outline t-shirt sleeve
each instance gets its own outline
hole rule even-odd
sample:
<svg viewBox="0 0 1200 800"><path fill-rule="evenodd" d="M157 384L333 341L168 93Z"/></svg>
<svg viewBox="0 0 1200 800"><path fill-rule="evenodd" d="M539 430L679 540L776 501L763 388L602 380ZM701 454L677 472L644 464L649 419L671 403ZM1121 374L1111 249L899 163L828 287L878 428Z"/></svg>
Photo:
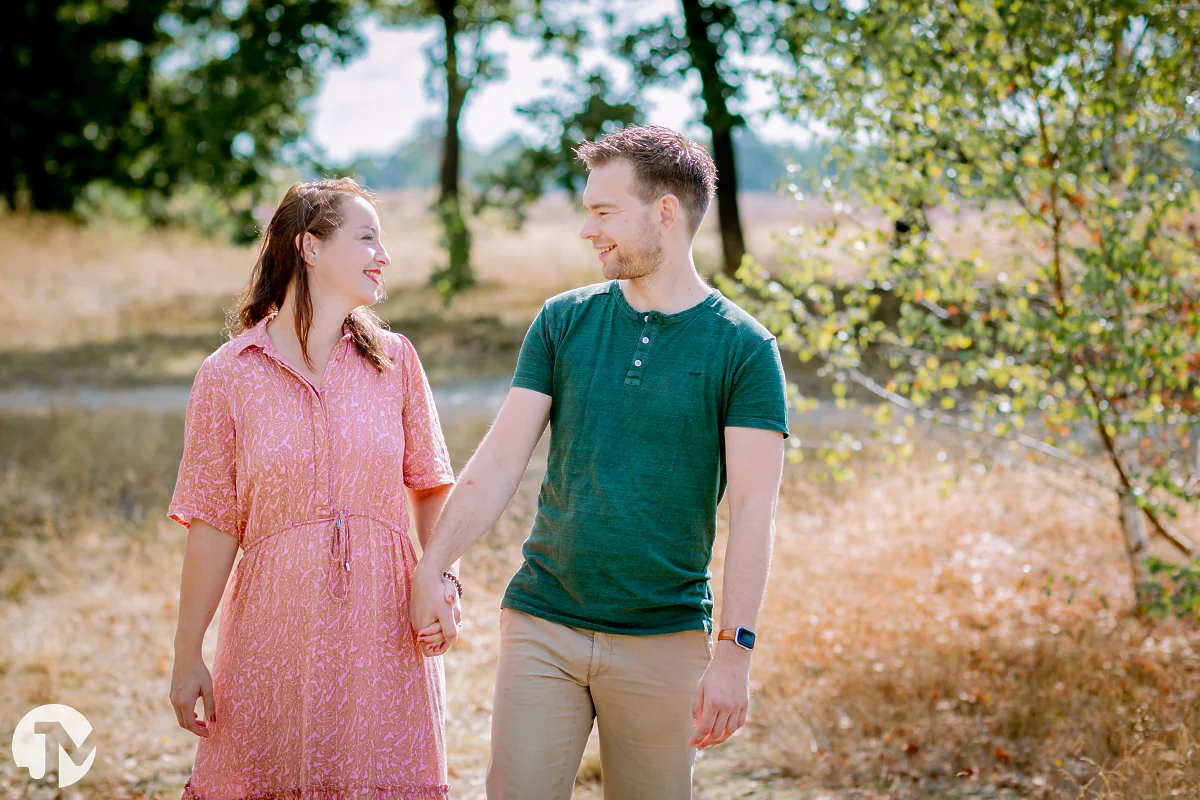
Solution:
<svg viewBox="0 0 1200 800"><path fill-rule="evenodd" d="M236 433L232 412L223 388L219 369L211 356L202 363L194 380L185 414L184 449L173 494L168 509L168 517L188 529L194 520L200 520L240 540L236 471Z"/></svg>
<svg viewBox="0 0 1200 800"><path fill-rule="evenodd" d="M429 382L413 345L405 338L403 342L403 362L400 368L406 371L406 392L403 420L405 443L403 462L403 480L408 488L422 490L455 483L455 476Z"/></svg>
<svg viewBox="0 0 1200 800"><path fill-rule="evenodd" d="M786 381L776 339L772 337L761 342L735 372L725 422L725 427L744 427L768 429L781 432L786 439L789 435Z"/></svg>
<svg viewBox="0 0 1200 800"><path fill-rule="evenodd" d="M550 329L548 308L545 304L529 328L521 346L515 371L511 386L529 389L547 395L553 395L554 354L553 337Z"/></svg>

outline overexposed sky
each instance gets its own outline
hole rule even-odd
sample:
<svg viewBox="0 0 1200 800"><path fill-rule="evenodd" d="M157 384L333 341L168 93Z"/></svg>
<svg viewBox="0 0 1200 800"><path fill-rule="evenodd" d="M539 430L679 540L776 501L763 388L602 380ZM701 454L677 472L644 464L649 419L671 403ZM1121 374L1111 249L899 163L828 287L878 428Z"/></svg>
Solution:
<svg viewBox="0 0 1200 800"><path fill-rule="evenodd" d="M387 153L411 136L422 119L444 116L441 100L427 94L425 47L440 36L440 26L403 30L382 28L372 23L363 28L368 45L365 53L351 63L327 73L316 97L309 131L333 159L345 160L355 156ZM536 58L537 43L515 39L502 30L490 35L489 44L506 55L508 77L471 91L460 129L466 140L475 147L490 148L525 124L514 108L528 101L549 94L544 81L565 75L565 63L552 57ZM699 82L693 74L685 86L671 91L658 89L647 92L647 121L695 134L701 131L699 106L693 101ZM765 81L753 81L748 88L746 102L739 109L762 138L803 142L809 138L804 128L777 117L763 122L760 112L772 107L770 87ZM638 0L635 16L647 20L678 12L678 0ZM581 59L585 65L604 64L620 86L629 75L621 60L592 49ZM783 62L757 62L755 66L773 68Z"/></svg>

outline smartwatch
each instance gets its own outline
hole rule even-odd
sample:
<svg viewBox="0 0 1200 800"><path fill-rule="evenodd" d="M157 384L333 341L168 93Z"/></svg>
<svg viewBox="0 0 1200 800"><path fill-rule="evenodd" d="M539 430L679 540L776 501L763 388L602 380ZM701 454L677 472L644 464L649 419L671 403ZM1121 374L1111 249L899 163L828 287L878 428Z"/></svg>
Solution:
<svg viewBox="0 0 1200 800"><path fill-rule="evenodd" d="M726 629L719 631L718 640L730 640L743 649L749 651L753 650L755 642L755 635L753 631L744 627L739 627L735 629Z"/></svg>

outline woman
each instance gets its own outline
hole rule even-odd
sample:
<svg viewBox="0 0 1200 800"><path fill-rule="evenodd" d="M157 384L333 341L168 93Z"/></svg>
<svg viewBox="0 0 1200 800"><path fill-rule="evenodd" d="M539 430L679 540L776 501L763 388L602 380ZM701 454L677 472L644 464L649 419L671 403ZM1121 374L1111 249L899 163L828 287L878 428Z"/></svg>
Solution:
<svg viewBox="0 0 1200 800"><path fill-rule="evenodd" d="M295 184L274 212L237 315L238 334L202 362L187 407L184 453L168 515L189 530L182 579L171 698L180 725L201 737L184 800L366 800L448 798L444 737L444 673L439 656L447 647L436 624L413 636L408 613L409 577L416 561L404 495L423 546L455 479L427 379L410 341L385 329L369 308L382 293L382 269L390 263L371 194L348 178ZM212 676L201 658L202 639L224 591L224 603ZM456 567L444 575L447 602L458 608ZM239 544L243 554L228 588L226 582ZM206 720L193 711L202 696Z"/></svg>

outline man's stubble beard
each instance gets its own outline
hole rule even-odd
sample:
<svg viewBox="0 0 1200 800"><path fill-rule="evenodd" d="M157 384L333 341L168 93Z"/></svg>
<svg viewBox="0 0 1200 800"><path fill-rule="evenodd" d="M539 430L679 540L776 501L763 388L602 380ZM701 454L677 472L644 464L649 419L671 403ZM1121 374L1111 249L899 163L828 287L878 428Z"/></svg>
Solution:
<svg viewBox="0 0 1200 800"><path fill-rule="evenodd" d="M605 277L610 280L629 280L647 277L658 271L663 264L663 252L661 246L648 234L632 245L619 245L616 250L617 256L612 263L602 265Z"/></svg>

